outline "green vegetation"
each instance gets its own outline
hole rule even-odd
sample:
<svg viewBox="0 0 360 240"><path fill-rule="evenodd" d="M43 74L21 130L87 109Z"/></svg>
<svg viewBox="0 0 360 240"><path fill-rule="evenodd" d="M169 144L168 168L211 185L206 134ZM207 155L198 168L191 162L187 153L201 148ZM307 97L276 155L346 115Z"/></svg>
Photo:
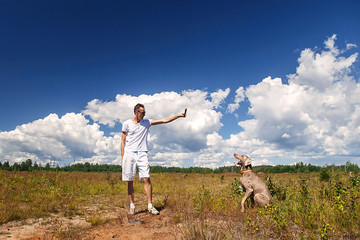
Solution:
<svg viewBox="0 0 360 240"><path fill-rule="evenodd" d="M118 165L100 164L90 164L89 162L73 164L73 165L63 167L59 167L58 164L55 168L50 167L50 163L48 163L43 167L41 164L33 163L31 159L27 159L25 162L19 163L14 163L12 166L6 161L2 163L0 161L0 169L10 171L54 171L59 172L57 171L68 172L112 172L114 173L121 172L122 167Z"/></svg>
<svg viewBox="0 0 360 240"><path fill-rule="evenodd" d="M329 172L330 178L319 181L321 177L319 173L313 174L296 173L292 174L258 174L266 183L273 197L272 204L264 208L256 208L251 205L251 201L247 201L246 212L240 213L240 203L245 193L239 187L239 182L235 176L232 183L223 186L219 175L212 175L219 183L210 183L210 177L204 177L197 186L197 190L189 191L187 195L182 197L183 201L179 202L169 200L174 211L178 211L181 216L176 219L184 225L181 231L186 239L319 239L359 239L360 235L359 225L360 219L360 176L352 173ZM225 174L225 182L227 182L229 174Z"/></svg>
<svg viewBox="0 0 360 240"><path fill-rule="evenodd" d="M125 191L126 187L122 183L118 174L98 174L76 173L76 174L60 172L47 172L43 171L31 172L12 172L0 170L0 224L15 220L20 220L30 218L36 218L46 216L50 213L54 213L63 212L65 216L70 216L78 214L82 214L83 210L81 206L85 205L93 200L94 196L101 196L110 200L114 195L118 195L117 199L121 199L125 200ZM93 223L96 220L90 219Z"/></svg>
<svg viewBox="0 0 360 240"><path fill-rule="evenodd" d="M15 163L11 166L7 161L0 163L0 169L10 171L51 171L74 172L109 172L118 173L122 171L122 166L110 164L90 164L89 162L73 164L68 166L61 167L57 166L51 169L49 162L44 167L40 164L34 163L29 159L21 163ZM318 166L300 163L292 165L281 165L271 166L265 165L253 167L254 172L259 173L259 172L268 173L310 173L326 171L341 171L357 173L360 172L360 169L358 165L348 162L344 165L338 166L333 165L329 166ZM198 167L192 167L186 168L174 167L152 166L150 171L153 173L200 173L204 174L211 173L240 173L240 168L235 166L221 167L214 169Z"/></svg>
<svg viewBox="0 0 360 240"><path fill-rule="evenodd" d="M272 204L264 208L258 208L252 205L251 201L247 201L245 214L240 212L240 203L245 193L239 185L239 174L235 173L218 174L214 173L153 173L152 177L154 197L154 205L160 209L167 208L171 214L174 225L185 239L350 239L360 239L360 233L360 175L343 171L338 171L329 167L318 173L285 173L281 174L259 173L258 175L267 185L273 197ZM93 226L103 224L102 211L104 207L120 208L127 207L126 184L121 181L121 173L77 173L39 171L27 172L16 172L0 170L0 224L15 220L47 216L51 213L61 213L70 218L75 215L84 215L87 206L99 206L85 219ZM136 180L134 183L135 191L140 197L143 193L143 184ZM146 206L145 198L138 198L137 207Z"/></svg>

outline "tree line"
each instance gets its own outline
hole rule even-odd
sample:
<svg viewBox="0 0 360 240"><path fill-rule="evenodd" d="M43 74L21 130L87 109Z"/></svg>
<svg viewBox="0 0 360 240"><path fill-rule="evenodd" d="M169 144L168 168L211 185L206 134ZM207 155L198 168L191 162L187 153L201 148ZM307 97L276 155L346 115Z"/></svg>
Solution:
<svg viewBox="0 0 360 240"><path fill-rule="evenodd" d="M93 164L88 162L82 163L78 163L62 167L57 166L53 167L48 163L44 166L35 162L28 158L26 161L10 165L8 161L0 162L0 169L8 171L52 171L75 172L108 172L119 173L123 170L120 165L110 164ZM318 166L310 164L305 164L301 162L293 165L278 165L272 166L268 165L254 166L253 168L254 172L273 173L307 173L320 172L325 170L350 172L359 173L360 171L359 166L348 161L345 165L341 165L337 166L333 165ZM215 169L199 167L180 168L180 167L151 166L150 169L152 173L200 173L204 174L213 173L240 173L240 167L232 166L228 166L220 167Z"/></svg>

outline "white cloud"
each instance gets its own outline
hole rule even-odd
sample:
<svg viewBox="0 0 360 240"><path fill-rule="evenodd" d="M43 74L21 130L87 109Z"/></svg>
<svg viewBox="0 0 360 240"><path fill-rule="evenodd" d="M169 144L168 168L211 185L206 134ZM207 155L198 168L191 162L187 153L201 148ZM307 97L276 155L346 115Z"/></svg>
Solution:
<svg viewBox="0 0 360 240"><path fill-rule="evenodd" d="M0 142L1 156L3 160L7 160L11 162L18 161L23 161L28 158L30 158L35 161L45 162L49 160L62 161L72 159L86 159L89 161L96 156L97 162L102 156L106 156L110 152L114 152L115 141L120 142L117 138L105 138L103 132L99 130L99 125L95 123L91 124L82 114L69 113L60 118L55 114L51 114L43 119L36 120L36 121L18 126L14 131L4 132L0 132Z"/></svg>
<svg viewBox="0 0 360 240"><path fill-rule="evenodd" d="M255 119L238 123L244 128L244 135L250 135L262 141L273 149L281 150L287 155L296 154L311 153L320 156L350 154L360 155L358 148L360 142L359 127L359 116L360 100L359 96L360 86L349 74L350 68L357 58L357 53L353 54L347 58L340 56L341 51L334 45L335 35L325 41L325 50L319 53L306 49L302 51L296 74L289 75L289 84L282 83L281 79L268 77L261 82L246 89L246 95L251 105L249 112Z"/></svg>
<svg viewBox="0 0 360 240"><path fill-rule="evenodd" d="M213 132L215 133L209 134L207 136L207 144L208 146L212 146L217 147L215 146L220 146L222 139L222 138L217 132Z"/></svg>
<svg viewBox="0 0 360 240"><path fill-rule="evenodd" d="M339 81L343 81L347 76L350 71L350 67L355 61L358 55L358 53L353 54L347 58L338 55L342 52L335 45L336 34L334 35L325 42L325 47L329 50L318 53L315 52L310 49L306 49L302 51L299 60L298 58L299 65L297 69L296 74L289 75L289 82L292 83L309 87L314 88L319 91L324 91L326 88L331 87L334 82Z"/></svg>
<svg viewBox="0 0 360 240"><path fill-rule="evenodd" d="M360 156L360 84L350 75L352 65L356 61L358 54L353 54L346 58L341 55L347 50L340 50L335 45L335 35L325 41L325 50L318 52L308 49L303 50L299 59L299 65L295 74L289 75L288 83L284 83L280 78L267 77L260 82L245 89L245 94L250 104L249 113L254 118L239 122L239 126L244 130L233 134L227 139L223 139L217 132L207 135L207 142L208 148L202 152L194 162L200 165L205 164L219 164L218 158L223 158L223 164L231 163L231 155L235 152L252 156L255 165L265 164L272 165L271 159L287 159L287 161L307 161L312 163L324 164L324 159L334 159L334 155L343 160L338 159L337 163L344 163L350 158L346 156ZM233 108L235 104L227 106L230 113ZM348 44L347 51L352 46ZM215 155L219 152L223 155Z"/></svg>
<svg viewBox="0 0 360 240"><path fill-rule="evenodd" d="M198 90L188 90L181 93L171 92L163 92L151 95L133 96L119 93L113 101L104 102L97 99L90 101L82 113L68 113L60 118L55 114L51 114L45 118L19 126L14 131L0 132L0 159L12 161L23 161L30 157L33 161L62 160L76 158L77 162L110 163L121 164L120 149L121 131L120 124L133 116L133 107L138 103L144 103L147 112L146 118L159 119L181 113L187 107L189 112L185 119L179 119L171 123L150 128L150 155L151 163L167 166L180 166L189 165L214 167L232 164L234 152L251 156L255 165L272 164L272 160L278 158L293 162L297 160L324 163L323 159L332 159L336 156L352 156L352 160L359 159L360 151L360 84L350 74L358 55L355 53L347 57L343 57L344 53L354 48L355 44L348 44L344 50L338 49L335 43L335 35L324 41L325 49L321 51L306 49L301 52L296 73L288 75L288 81L269 76L257 84L245 88L241 86L235 91L235 99L229 105L226 101L231 88L209 92ZM222 127L222 112L234 113L246 98L250 105L248 114L250 118L238 123L242 131L234 129L228 138L223 138L219 131ZM101 124L112 128L112 134L106 137L100 129ZM95 123L90 124L84 116L89 116ZM223 110L222 105L228 106Z"/></svg>
<svg viewBox="0 0 360 240"><path fill-rule="evenodd" d="M147 112L146 118L157 119L179 114L188 108L187 116L165 125L151 127L149 139L153 163L169 166L174 166L194 156L195 153L207 147L207 135L217 131L221 128L222 113L213 109L219 107L231 90L227 89L213 93L197 90L184 91L180 94L173 92L164 92L152 95L131 96L127 95L117 95L115 101L105 102L94 100L89 102L82 114L68 113L60 118L55 114L51 114L45 118L19 126L14 131L0 132L0 156L3 160L18 161L23 161L27 158L44 162L50 160L63 161L75 158L76 162L121 163L120 153L121 127L116 127L111 136L104 136L104 132L100 130L100 123L113 128L117 124L133 117L133 106L140 102L144 104ZM90 116L96 123L90 124L83 114Z"/></svg>
<svg viewBox="0 0 360 240"><path fill-rule="evenodd" d="M215 165L220 166L224 165L222 163L223 160L226 156L224 151L211 151L211 149L205 149L207 150L203 151L198 155L196 157L194 160L194 165L197 166L202 166L207 167L214 168Z"/></svg>
<svg viewBox="0 0 360 240"><path fill-rule="evenodd" d="M224 104L224 99L227 97L230 92L230 88L228 88L224 90L220 89L216 92L211 93L210 95L212 99L212 101L211 101L214 107L215 108L219 108L219 107L223 102Z"/></svg>
<svg viewBox="0 0 360 240"><path fill-rule="evenodd" d="M215 163L205 163L207 164L202 164L201 167L215 169L219 167L219 165Z"/></svg>
<svg viewBox="0 0 360 240"><path fill-rule="evenodd" d="M150 149L161 152L198 151L206 146L206 136L211 133L220 129L222 125L220 121L222 114L214 110L220 105L224 98L228 95L230 90L226 89L215 92L210 94L206 92L198 90L183 91L181 94L173 92L164 92L152 95L141 95L137 97L125 95L117 95L115 101L109 102L103 102L96 100L90 102L83 113L90 116L94 121L111 126L114 126L116 122L122 122L133 117L133 107L138 103L144 103L147 114L146 117L152 119L161 119L170 116L179 114L188 108L187 117L162 126L154 126L150 128L151 134ZM209 101L209 94L211 98Z"/></svg>
<svg viewBox="0 0 360 240"><path fill-rule="evenodd" d="M346 45L346 50L350 50L351 48L355 48L358 46L356 44L352 44L350 43Z"/></svg>
<svg viewBox="0 0 360 240"><path fill-rule="evenodd" d="M234 103L228 105L227 111L231 113L232 113L239 108L240 102L244 101L245 97L245 92L243 87L239 87L236 91L235 99Z"/></svg>

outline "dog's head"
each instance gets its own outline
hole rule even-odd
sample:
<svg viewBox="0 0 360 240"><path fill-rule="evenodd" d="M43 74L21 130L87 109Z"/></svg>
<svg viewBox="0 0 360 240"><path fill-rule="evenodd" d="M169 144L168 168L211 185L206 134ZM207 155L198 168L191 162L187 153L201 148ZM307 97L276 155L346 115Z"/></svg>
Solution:
<svg viewBox="0 0 360 240"><path fill-rule="evenodd" d="M244 166L242 165L246 166L251 165L251 159L250 157L246 155L242 155L234 154L235 158L239 159L237 160L239 161L235 161L234 164L236 166Z"/></svg>

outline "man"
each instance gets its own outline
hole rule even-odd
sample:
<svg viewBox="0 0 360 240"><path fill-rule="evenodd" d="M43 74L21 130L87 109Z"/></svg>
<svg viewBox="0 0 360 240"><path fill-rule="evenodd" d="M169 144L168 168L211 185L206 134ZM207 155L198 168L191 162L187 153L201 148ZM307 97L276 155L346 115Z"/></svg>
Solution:
<svg viewBox="0 0 360 240"><path fill-rule="evenodd" d="M155 215L159 214L158 210L152 206L152 187L150 179L150 168L148 160L148 150L147 141L148 131L151 126L168 123L173 121L181 117L186 117L186 108L184 113L175 116L169 117L159 120L144 119L145 113L145 107L141 104L137 104L134 108L134 118L128 120L123 123L122 130L121 146L122 162L122 180L127 182L127 190L130 207L129 214L133 215L135 212L133 183L136 173L136 166L139 170L139 177L144 183L144 187L148 205L148 210L151 214Z"/></svg>

